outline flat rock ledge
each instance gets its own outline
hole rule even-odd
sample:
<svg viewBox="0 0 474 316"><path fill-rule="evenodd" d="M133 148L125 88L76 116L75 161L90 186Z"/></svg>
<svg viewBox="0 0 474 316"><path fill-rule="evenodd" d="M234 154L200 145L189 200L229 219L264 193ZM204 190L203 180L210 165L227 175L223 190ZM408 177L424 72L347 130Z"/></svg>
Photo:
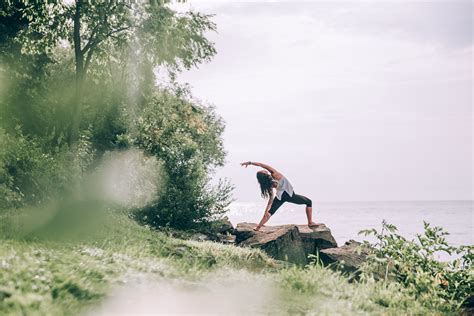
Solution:
<svg viewBox="0 0 474 316"><path fill-rule="evenodd" d="M328 227L323 224L310 228L305 225L298 225L264 226L257 232L252 229L258 225L254 223L239 223L235 229L236 241L236 245L246 247L259 248L266 252L272 258L286 261L300 265L304 265L309 263L308 256L324 249L337 248L337 244Z"/></svg>
<svg viewBox="0 0 474 316"><path fill-rule="evenodd" d="M363 251L358 251L359 247L362 243L352 240L350 240L340 247L334 248L324 249L320 250L320 258L324 265L337 264L342 271L349 272L353 272L357 271L366 260L367 252Z"/></svg>

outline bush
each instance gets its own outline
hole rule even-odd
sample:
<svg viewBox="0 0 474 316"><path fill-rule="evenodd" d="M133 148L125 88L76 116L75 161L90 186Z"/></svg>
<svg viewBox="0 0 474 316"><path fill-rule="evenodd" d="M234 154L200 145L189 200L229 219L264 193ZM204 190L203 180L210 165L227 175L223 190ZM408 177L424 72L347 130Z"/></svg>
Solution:
<svg viewBox="0 0 474 316"><path fill-rule="evenodd" d="M212 108L194 104L165 91L146 102L141 116L136 119L137 133L131 136L135 145L158 158L163 162L164 170L167 176L167 181L162 198L140 212L143 219L148 223L155 226L170 226L178 228L188 228L204 223L224 213L231 200L232 187L226 180L220 181L218 185L214 187L209 184L211 173L214 167L223 165L225 155L221 136L224 126L221 120L214 112Z"/></svg>
<svg viewBox="0 0 474 316"><path fill-rule="evenodd" d="M36 205L44 203L56 198L61 194L75 189L75 185L92 162L94 153L90 145L87 134L82 135L75 152L70 151L67 145L58 144L52 148L47 139L24 135L18 127L13 134L0 130L0 209L23 207L27 205Z"/></svg>
<svg viewBox="0 0 474 316"><path fill-rule="evenodd" d="M449 306L459 307L474 291L474 276L473 272L474 246L453 247L448 244L444 237L449 234L439 227L433 227L424 222L424 234L418 235L416 239L410 241L396 233L397 229L394 225L387 224L384 220L381 233L374 229L364 230L362 234L375 236L377 241L373 244L365 243L370 252L366 266L362 269L364 277L371 277L380 271L385 271L385 279L392 279L406 287L418 298L430 305L449 308ZM456 255L459 257L449 262L439 262L433 256L440 252L444 252L450 255Z"/></svg>
<svg viewBox="0 0 474 316"><path fill-rule="evenodd" d="M0 208L13 208L40 204L67 196L81 189L82 178L101 160L94 159L101 156L107 160L108 155L106 149L120 149L119 154L126 148L143 150L146 155L156 158L160 171L154 184L161 189L152 198L146 197L148 205L138 211L139 218L154 226L168 226L184 229L203 225L224 213L232 198L232 185L226 180L220 180L217 185L210 185L210 177L215 167L223 165L225 153L221 136L225 125L211 107L203 106L177 96L171 92L162 91L143 103L137 112L141 115L128 117L125 109L112 113L121 128L111 127L102 121L82 131L78 142L72 150L65 141L65 137L57 133L50 136L24 135L19 127L11 133L0 132ZM141 185L144 179L136 179ZM148 174L147 181L154 175ZM139 207L136 205L129 205L125 207ZM126 178L125 170L121 170Z"/></svg>

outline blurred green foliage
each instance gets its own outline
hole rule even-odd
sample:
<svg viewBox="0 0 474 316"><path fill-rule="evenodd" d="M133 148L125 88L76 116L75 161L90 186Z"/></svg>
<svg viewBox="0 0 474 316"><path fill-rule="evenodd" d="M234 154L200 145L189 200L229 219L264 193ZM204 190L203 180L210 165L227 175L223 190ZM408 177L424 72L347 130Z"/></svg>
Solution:
<svg viewBox="0 0 474 316"><path fill-rule="evenodd" d="M13 208L44 204L56 200L60 196L76 189L85 172L92 163L94 158L94 150L91 143L86 134L82 136L74 153L69 150L67 144L59 145L52 148L47 144L50 140L35 136L25 136L18 126L14 132L8 133L0 129L0 209Z"/></svg>
<svg viewBox="0 0 474 316"><path fill-rule="evenodd" d="M0 209L15 208L51 203L68 195L80 195L82 180L95 171L106 152L137 148L154 157L164 166L160 181L166 184L166 188L153 203L138 211L141 219L152 225L165 225L185 228L202 223L224 212L231 200L232 187L226 180L215 186L210 186L210 177L214 169L223 164L225 154L222 141L223 122L213 109L194 100L188 90L175 82L177 73L211 59L216 52L212 43L206 38L205 33L216 29L209 16L194 12L175 12L163 2L78 1L74 3L31 1L2 1L0 14ZM169 79L165 84L157 85L156 73L165 74Z"/></svg>

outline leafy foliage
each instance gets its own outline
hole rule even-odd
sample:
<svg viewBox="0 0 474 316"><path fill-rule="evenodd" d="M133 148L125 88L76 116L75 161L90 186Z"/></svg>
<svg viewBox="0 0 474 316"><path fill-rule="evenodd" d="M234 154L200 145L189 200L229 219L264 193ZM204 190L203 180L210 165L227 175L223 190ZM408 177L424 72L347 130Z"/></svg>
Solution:
<svg viewBox="0 0 474 316"><path fill-rule="evenodd" d="M155 90L154 70L160 66L174 77L180 71L210 60L216 53L214 46L205 36L205 32L215 30L215 24L210 20L210 16L194 12L177 13L160 1L129 3L125 1L78 1L73 5L60 1L49 2L35 1L27 2L7 1L0 9L0 48L0 76L9 89L0 92L7 94L10 98L0 100L0 121L13 129L18 123L24 127L25 132L42 133L52 131L54 127L57 134L69 134L76 120L80 129L87 129L99 109L126 103L130 106L140 103ZM46 111L52 114L42 119ZM57 93L66 90L63 96Z"/></svg>
<svg viewBox="0 0 474 316"><path fill-rule="evenodd" d="M135 144L149 153L158 157L163 161L167 176L166 190L161 199L143 211L146 221L157 226L167 225L182 228L188 228L200 222L222 214L230 203L232 187L227 181L222 181L215 187L210 187L208 174L214 166L222 165L224 161L223 145L221 136L224 126L221 120L217 117L212 108L206 107L191 103L168 93L164 93L153 98L146 104L141 116L136 119L137 133L132 137Z"/></svg>
<svg viewBox="0 0 474 316"><path fill-rule="evenodd" d="M75 185L92 163L94 158L94 151L87 135L82 135L75 155L70 152L66 144L56 146L52 148L48 146L48 141L37 137L26 137L18 127L15 134L8 134L0 129L0 209L42 204L56 198L60 195L75 189Z"/></svg>
<svg viewBox="0 0 474 316"><path fill-rule="evenodd" d="M65 41L74 47L75 43L73 28L75 15L78 10L81 25L79 42L83 43L80 49L86 60L84 66L87 71L94 54L96 59L96 66L109 61L110 54L119 59L124 57L128 49L137 42L141 44L141 55L147 58L151 65L166 64L176 71L180 71L183 67L188 69L210 59L216 52L212 43L204 36L204 32L215 30L216 26L207 15L192 11L180 13L174 11L160 1L141 2L107 1L84 1L78 0L74 6L63 1L45 2L38 1L24 2L9 2L0 10L1 16L6 20L3 26L7 28L6 21L15 22L19 25L13 41L21 46L21 53L28 55L34 55L51 54L58 44ZM121 60L127 62L126 58Z"/></svg>
<svg viewBox="0 0 474 316"><path fill-rule="evenodd" d="M381 271L385 271L385 279L392 279L400 283L411 291L421 300L431 305L439 307L445 305L460 306L466 298L474 292L474 274L473 263L474 255L474 246L467 246L455 247L448 244L445 237L448 233L439 227L433 227L428 223L424 222L424 234L418 234L415 240L408 240L396 233L398 229L393 225L389 224L384 221L381 233L374 229L361 231L362 234L375 236L376 242L371 244L366 241L364 246L371 251L367 263L363 270L365 278ZM442 262L435 259L435 255L440 252L444 252L450 255L455 255L459 257L449 262Z"/></svg>
<svg viewBox="0 0 474 316"><path fill-rule="evenodd" d="M214 186L210 186L210 176L215 168L223 164L225 154L221 137L224 125L212 109L201 105L189 97L189 91L184 91L175 81L176 74L211 59L216 53L213 43L206 38L206 32L215 30L216 26L207 15L195 12L175 12L163 1L128 2L124 1L90 1L78 0L73 3L62 1L6 1L0 8L0 78L0 123L3 129L0 140L4 145L0 150L0 208L18 207L40 204L74 190L86 172L111 151L138 147L163 163L165 176L160 181L167 184L167 191L155 196L154 203L147 208L148 222L153 224L186 227L200 223L224 212L231 198L232 186L225 180ZM167 72L171 81L167 88L157 86L155 74L158 70Z"/></svg>

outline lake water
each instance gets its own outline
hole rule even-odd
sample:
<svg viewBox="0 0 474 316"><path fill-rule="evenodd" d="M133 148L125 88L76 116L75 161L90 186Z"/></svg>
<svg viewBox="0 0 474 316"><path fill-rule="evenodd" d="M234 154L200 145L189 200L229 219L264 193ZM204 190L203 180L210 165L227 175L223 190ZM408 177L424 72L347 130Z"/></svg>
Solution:
<svg viewBox="0 0 474 316"><path fill-rule="evenodd" d="M423 220L435 226L440 226L450 233L446 238L449 243L457 246L474 244L474 205L473 201L428 201L364 202L313 202L313 220L318 223L325 223L331 230L338 244L343 245L345 241L352 239L360 241L366 237L357 235L360 230L371 228L375 228L380 231L381 223L384 218L388 223L396 225L400 234L410 239L423 232ZM261 219L266 203L262 198L262 201L245 203L234 202L229 213L229 220L235 225L240 222L252 222L257 223ZM306 224L306 217L304 205L297 205L286 203L270 219L267 225L300 224ZM442 253L438 259L446 259Z"/></svg>

